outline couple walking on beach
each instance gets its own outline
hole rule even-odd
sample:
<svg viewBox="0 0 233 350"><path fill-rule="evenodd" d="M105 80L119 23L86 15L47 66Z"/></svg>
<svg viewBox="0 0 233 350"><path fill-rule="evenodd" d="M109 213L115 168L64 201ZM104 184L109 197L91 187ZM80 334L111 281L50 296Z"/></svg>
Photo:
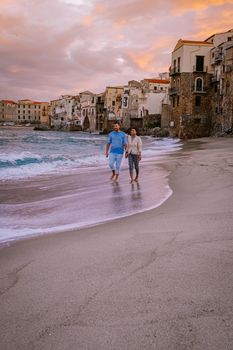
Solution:
<svg viewBox="0 0 233 350"><path fill-rule="evenodd" d="M108 139L106 147L106 157L109 158L109 166L112 172L111 180L117 182L119 177L120 169L122 160L125 152L125 158L128 158L129 166L130 179L130 183L138 182L139 172L139 162L141 159L142 142L140 137L138 136L135 128L131 128L128 137L125 133L120 130L120 123L115 121L114 126L114 130L108 135ZM133 177L133 172L134 168L136 172L136 178Z"/></svg>

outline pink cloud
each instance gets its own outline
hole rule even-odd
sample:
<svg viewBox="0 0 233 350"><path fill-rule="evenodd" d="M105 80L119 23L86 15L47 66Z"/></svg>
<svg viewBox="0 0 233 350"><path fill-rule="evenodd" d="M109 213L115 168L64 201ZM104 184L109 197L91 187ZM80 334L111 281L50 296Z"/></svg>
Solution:
<svg viewBox="0 0 233 350"><path fill-rule="evenodd" d="M0 98L19 98L24 97L47 100L55 98L62 93L76 93L86 89L100 92L104 90L106 85L117 84L123 84L132 79L142 79L149 76L156 76L158 72L167 70L170 64L170 54L179 38L191 38L204 39L215 31L227 30L231 27L233 12L233 2L220 0L187 2L178 0L171 2L148 0L119 0L114 2L107 0L91 0L68 3L63 0L43 0L39 2L28 0L0 0Z"/></svg>

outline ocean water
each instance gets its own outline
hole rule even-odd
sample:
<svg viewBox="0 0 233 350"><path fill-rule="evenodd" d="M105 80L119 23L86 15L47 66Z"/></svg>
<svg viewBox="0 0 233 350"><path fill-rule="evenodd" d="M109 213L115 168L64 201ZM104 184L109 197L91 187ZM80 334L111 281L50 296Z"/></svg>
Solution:
<svg viewBox="0 0 233 350"><path fill-rule="evenodd" d="M107 160L104 154L106 141L106 136L75 132L73 133L49 131L45 132L36 131L26 128L0 128L0 242L6 242L28 236L70 230L92 225L157 207L169 197L172 192L168 184L168 173L158 165L158 160L180 149L182 145L179 140L169 139L156 139L149 137L143 137L143 159L141 163L141 178L139 184L129 185L127 161L123 161L120 183L117 185L110 182Z"/></svg>

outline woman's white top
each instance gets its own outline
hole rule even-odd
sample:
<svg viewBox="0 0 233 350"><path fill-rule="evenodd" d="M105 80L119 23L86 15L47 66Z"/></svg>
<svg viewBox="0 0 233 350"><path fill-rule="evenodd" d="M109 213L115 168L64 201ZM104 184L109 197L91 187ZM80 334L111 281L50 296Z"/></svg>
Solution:
<svg viewBox="0 0 233 350"><path fill-rule="evenodd" d="M142 142L140 137L136 135L133 138L130 134L128 137L128 153L129 153L137 155L141 154L142 148Z"/></svg>

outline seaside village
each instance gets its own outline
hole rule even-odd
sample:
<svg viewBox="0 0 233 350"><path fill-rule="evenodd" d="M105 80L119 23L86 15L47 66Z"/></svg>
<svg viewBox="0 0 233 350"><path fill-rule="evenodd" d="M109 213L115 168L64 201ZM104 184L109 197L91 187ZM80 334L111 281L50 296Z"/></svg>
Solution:
<svg viewBox="0 0 233 350"><path fill-rule="evenodd" d="M0 100L0 125L34 125L41 130L52 129L57 130L84 131L106 133L112 128L112 123L115 119L120 121L124 130L130 127L137 127L142 133L183 138L191 138L232 133L233 127L233 29L226 32L214 34L203 41L184 40L180 39L177 43L171 55L171 65L168 72L159 74L157 78L149 78L139 81L131 80L124 86L108 86L103 93L96 94L89 91L84 91L75 96L65 95L49 102L36 102L26 99L17 101L7 100Z"/></svg>

